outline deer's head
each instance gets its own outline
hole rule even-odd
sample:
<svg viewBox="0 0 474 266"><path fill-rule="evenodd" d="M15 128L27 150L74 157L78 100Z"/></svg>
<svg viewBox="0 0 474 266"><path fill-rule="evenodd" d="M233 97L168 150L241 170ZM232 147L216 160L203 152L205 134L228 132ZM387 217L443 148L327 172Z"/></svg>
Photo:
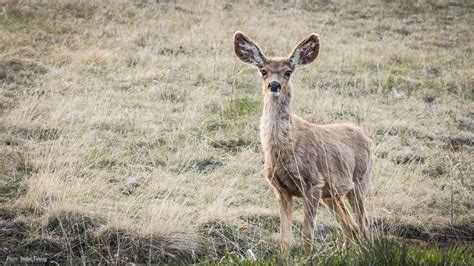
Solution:
<svg viewBox="0 0 474 266"><path fill-rule="evenodd" d="M310 63L315 60L318 55L320 46L318 35L316 33L312 33L299 44L293 50L287 57L266 57L258 45L241 32L237 31L234 35L234 49L236 54L242 61L258 68L263 80L263 92L265 96L276 97L280 96L280 94L290 94L290 89L289 82L293 72L297 66Z"/></svg>

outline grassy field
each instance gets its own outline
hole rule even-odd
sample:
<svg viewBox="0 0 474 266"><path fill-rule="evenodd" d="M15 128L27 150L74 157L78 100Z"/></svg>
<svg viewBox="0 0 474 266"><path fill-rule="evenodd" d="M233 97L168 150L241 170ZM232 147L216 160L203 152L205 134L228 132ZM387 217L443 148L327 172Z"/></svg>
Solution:
<svg viewBox="0 0 474 266"><path fill-rule="evenodd" d="M233 33L239 29L256 40L269 55L287 55L300 40L313 31L319 34L321 42L320 56L313 64L297 70L293 77L293 111L313 123L351 122L361 126L376 144L374 168L368 202L373 234L388 240L343 251L337 245L340 234L335 221L323 207L319 213L317 225L318 248L312 256L303 256L300 244L302 204L297 200L294 222L294 263L342 263L365 264L370 262L473 264L474 216L474 108L473 3L468 1L369 1L340 3L329 1L155 1L111 2L89 1L38 1L34 2L0 1L0 207L0 261L25 256L72 263L97 261L113 263L136 262L284 263L278 255L278 209L273 193L264 179L258 128L261 111L261 87L257 71L239 62L233 52ZM400 260L383 260L392 251Z"/></svg>

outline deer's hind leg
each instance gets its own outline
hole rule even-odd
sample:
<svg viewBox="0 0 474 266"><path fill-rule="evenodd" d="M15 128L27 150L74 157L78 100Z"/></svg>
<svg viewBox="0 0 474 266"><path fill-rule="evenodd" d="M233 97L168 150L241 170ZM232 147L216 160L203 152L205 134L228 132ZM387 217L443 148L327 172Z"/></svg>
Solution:
<svg viewBox="0 0 474 266"><path fill-rule="evenodd" d="M366 196L368 192L369 187L369 180L372 164L371 157L369 160L367 167L363 173L358 173L355 177L354 181L355 185L353 189L347 193L347 197L350 204L354 212L357 223L363 236L367 238L369 237L368 224L369 221L366 209Z"/></svg>
<svg viewBox="0 0 474 266"><path fill-rule="evenodd" d="M354 189L347 194L348 200L355 214L355 218L356 220L362 235L367 238L369 237L368 226L368 220L366 208L365 203L365 189L357 184Z"/></svg>
<svg viewBox="0 0 474 266"><path fill-rule="evenodd" d="M348 237L351 242L356 242L359 233L359 229L357 225L354 221L352 216L348 210L344 201L341 196L333 196L335 197L324 198L323 200L326 205L333 214L339 224L342 228L343 232L343 239L345 244Z"/></svg>

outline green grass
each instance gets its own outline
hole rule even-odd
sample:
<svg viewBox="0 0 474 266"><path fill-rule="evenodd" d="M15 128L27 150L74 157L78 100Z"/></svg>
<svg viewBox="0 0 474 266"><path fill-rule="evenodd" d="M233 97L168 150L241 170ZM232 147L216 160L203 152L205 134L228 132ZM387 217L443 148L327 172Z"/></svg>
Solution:
<svg viewBox="0 0 474 266"><path fill-rule="evenodd" d="M229 253L219 260L219 264L258 265L472 265L474 262L474 251L472 247L458 247L446 249L442 249L438 247L424 248L414 245L404 244L388 239L380 239L371 244L367 243L354 247L346 249L331 249L318 252L311 256L296 256L289 258L285 258L278 255L271 255L265 258L259 258L254 260L251 254L247 252L246 256L237 256ZM199 264L208 265L212 265L217 264L216 260Z"/></svg>

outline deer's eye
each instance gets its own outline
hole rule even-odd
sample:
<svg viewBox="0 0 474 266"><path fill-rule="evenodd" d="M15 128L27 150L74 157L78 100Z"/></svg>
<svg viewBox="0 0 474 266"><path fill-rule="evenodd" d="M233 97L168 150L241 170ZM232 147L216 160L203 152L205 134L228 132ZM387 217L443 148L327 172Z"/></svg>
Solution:
<svg viewBox="0 0 474 266"><path fill-rule="evenodd" d="M292 71L289 70L285 72L285 77L289 78L291 76L292 72Z"/></svg>
<svg viewBox="0 0 474 266"><path fill-rule="evenodd" d="M268 74L266 70L265 69L261 69L260 72L262 76L266 76Z"/></svg>

